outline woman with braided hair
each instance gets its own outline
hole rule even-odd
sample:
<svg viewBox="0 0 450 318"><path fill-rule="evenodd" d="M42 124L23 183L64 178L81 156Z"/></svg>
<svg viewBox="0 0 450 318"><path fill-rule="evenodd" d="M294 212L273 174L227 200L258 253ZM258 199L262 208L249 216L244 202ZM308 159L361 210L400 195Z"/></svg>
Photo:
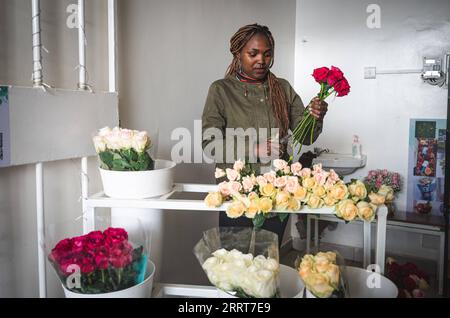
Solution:
<svg viewBox="0 0 450 318"><path fill-rule="evenodd" d="M202 117L202 129L203 133L202 144L205 154L215 161L217 167L223 169L232 167L234 162L239 159L252 163L257 173L263 172L270 167L270 161L277 158L288 159L287 146L288 131L294 129L302 118L304 109L302 101L291 86L288 81L276 77L270 70L274 62L275 40L267 27L257 24L251 24L242 27L233 35L230 41L230 49L233 59L227 70L225 78L216 81L210 86ZM323 119L327 111L327 104L316 97L310 102L308 106L312 115L318 119L313 138L314 142L322 130ZM262 227L278 233L280 244L287 222L287 218L281 223L278 218L268 218ZM222 211L219 221L220 226L252 226L251 220L246 218L230 219ZM309 141L311 136L307 136L304 141Z"/></svg>

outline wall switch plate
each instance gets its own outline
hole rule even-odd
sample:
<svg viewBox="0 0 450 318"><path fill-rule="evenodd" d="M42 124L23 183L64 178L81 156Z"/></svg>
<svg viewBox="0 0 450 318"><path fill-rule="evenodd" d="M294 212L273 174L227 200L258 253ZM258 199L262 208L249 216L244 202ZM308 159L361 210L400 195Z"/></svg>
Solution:
<svg viewBox="0 0 450 318"><path fill-rule="evenodd" d="M376 67L365 67L364 70L364 79L375 79L376 77Z"/></svg>

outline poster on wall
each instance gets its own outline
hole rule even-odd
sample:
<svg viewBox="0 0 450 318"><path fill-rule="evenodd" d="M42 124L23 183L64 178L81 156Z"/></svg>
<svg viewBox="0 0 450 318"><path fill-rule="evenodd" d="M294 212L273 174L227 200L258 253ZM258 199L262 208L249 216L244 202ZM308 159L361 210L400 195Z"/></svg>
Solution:
<svg viewBox="0 0 450 318"><path fill-rule="evenodd" d="M407 195L407 210L412 213L441 215L443 211L444 183L445 152L446 124L446 119L411 119L410 123L409 144L408 174Z"/></svg>

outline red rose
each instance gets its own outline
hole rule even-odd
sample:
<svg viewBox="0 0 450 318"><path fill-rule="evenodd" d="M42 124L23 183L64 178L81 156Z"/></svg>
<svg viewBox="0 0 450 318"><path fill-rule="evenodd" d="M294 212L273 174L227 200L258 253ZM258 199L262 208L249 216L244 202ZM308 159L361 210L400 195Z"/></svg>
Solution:
<svg viewBox="0 0 450 318"><path fill-rule="evenodd" d="M333 86L339 81L344 79L344 75L342 71L339 68L332 66L331 69L328 74L327 81L327 82L329 86Z"/></svg>
<svg viewBox="0 0 450 318"><path fill-rule="evenodd" d="M90 257L86 257L82 259L81 264L81 272L85 274L88 274L94 271L95 269L94 259Z"/></svg>
<svg viewBox="0 0 450 318"><path fill-rule="evenodd" d="M350 86L347 80L345 78L341 80L334 84L334 89L337 93L338 98L339 97L346 96L350 91Z"/></svg>
<svg viewBox="0 0 450 318"><path fill-rule="evenodd" d="M123 268L130 264L132 262L132 258L131 254L123 254L123 255L116 257L114 257L110 258L110 261L113 267L118 268Z"/></svg>
<svg viewBox="0 0 450 318"><path fill-rule="evenodd" d="M102 232L100 231L93 231L88 234L86 240L86 247L88 251L92 251L97 248L102 246L104 241L104 236Z"/></svg>
<svg viewBox="0 0 450 318"><path fill-rule="evenodd" d="M57 244L53 249L50 256L51 260L59 263L61 259L67 256L72 250L72 240L70 239L64 239L57 243Z"/></svg>
<svg viewBox="0 0 450 318"><path fill-rule="evenodd" d="M62 260L61 260L59 268L62 273L67 276L75 272L75 269L73 268L70 270L67 268L73 265L76 265L81 268L80 263L76 258L66 258Z"/></svg>
<svg viewBox="0 0 450 318"><path fill-rule="evenodd" d="M105 241L109 244L115 244L123 242L123 241L128 239L128 235L126 231L124 229L120 228L108 228L108 229L104 231Z"/></svg>
<svg viewBox="0 0 450 318"><path fill-rule="evenodd" d="M408 275L412 274L416 274L418 270L418 268L415 264L411 263L407 262L409 263L407 263L403 265L403 269L404 273Z"/></svg>
<svg viewBox="0 0 450 318"><path fill-rule="evenodd" d="M326 82L327 77L330 70L326 67L322 67L320 68L314 69L312 76L313 76L318 83Z"/></svg>
<svg viewBox="0 0 450 318"><path fill-rule="evenodd" d="M410 276L403 278L403 284L405 289L409 291L411 291L417 287L416 282Z"/></svg>
<svg viewBox="0 0 450 318"><path fill-rule="evenodd" d="M85 246L87 235L83 235L85 236L80 236L72 238L72 252L77 253L78 253L82 252Z"/></svg>
<svg viewBox="0 0 450 318"><path fill-rule="evenodd" d="M98 268L103 270L108 268L109 265L107 256L103 254L99 254L95 256L95 263Z"/></svg>
<svg viewBox="0 0 450 318"><path fill-rule="evenodd" d="M418 269L415 274L416 275L420 278L425 280L428 284L429 282L429 276L423 271Z"/></svg>

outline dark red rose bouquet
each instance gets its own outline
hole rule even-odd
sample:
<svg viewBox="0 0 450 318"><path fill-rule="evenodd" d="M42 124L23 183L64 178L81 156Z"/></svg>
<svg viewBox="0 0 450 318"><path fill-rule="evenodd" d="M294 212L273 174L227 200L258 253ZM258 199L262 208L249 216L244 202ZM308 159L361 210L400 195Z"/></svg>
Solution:
<svg viewBox="0 0 450 318"><path fill-rule="evenodd" d="M142 282L144 278L147 265L148 255L145 253L143 245L135 247L128 241L128 234L123 228L109 228L104 231L93 231L86 235L64 239L58 242L48 255L48 259L55 269L64 286L70 291L86 294L96 294L116 291L128 288Z"/></svg>
<svg viewBox="0 0 450 318"><path fill-rule="evenodd" d="M429 286L429 276L425 272L421 270L414 264L409 262L404 264L400 264L393 259L388 257L387 261L386 272L386 277L390 279L398 288L399 292L398 297L401 298L421 298L425 297L425 292Z"/></svg>
<svg viewBox="0 0 450 318"><path fill-rule="evenodd" d="M312 75L316 81L321 85L320 91L317 95L322 102L328 97L334 93L338 97L346 96L350 91L350 86L342 71L338 68L332 65L331 69L324 67L318 68L314 70ZM312 144L313 138L313 133L316 126L316 118L311 115L308 107L306 107L302 119L294 130L293 135L294 147L298 144L300 145L298 152L300 152L305 139L310 131L310 144Z"/></svg>

